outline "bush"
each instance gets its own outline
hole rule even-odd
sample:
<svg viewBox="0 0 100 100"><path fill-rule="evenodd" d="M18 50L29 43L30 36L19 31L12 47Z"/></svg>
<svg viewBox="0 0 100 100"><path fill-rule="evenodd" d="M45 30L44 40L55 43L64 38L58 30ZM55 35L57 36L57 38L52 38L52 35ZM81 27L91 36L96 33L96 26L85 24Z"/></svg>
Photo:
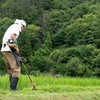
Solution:
<svg viewBox="0 0 100 100"><path fill-rule="evenodd" d="M79 58L75 57L71 58L73 59L70 59L66 66L67 71L67 75L70 76L83 76L85 70L84 67Z"/></svg>
<svg viewBox="0 0 100 100"><path fill-rule="evenodd" d="M30 75L39 76L40 74L40 70L32 70L31 72L30 70Z"/></svg>
<svg viewBox="0 0 100 100"><path fill-rule="evenodd" d="M5 71L6 70L6 66L4 61L4 57L0 54L0 59L1 57L0 62L0 70Z"/></svg>

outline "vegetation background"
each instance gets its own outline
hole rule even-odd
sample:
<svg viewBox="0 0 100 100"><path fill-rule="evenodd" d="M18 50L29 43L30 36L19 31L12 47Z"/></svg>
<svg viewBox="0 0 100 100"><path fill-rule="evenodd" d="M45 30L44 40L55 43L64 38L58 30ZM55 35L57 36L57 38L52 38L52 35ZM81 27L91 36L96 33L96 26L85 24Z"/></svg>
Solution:
<svg viewBox="0 0 100 100"><path fill-rule="evenodd" d="M13 23L14 23L15 19L23 19L26 21L27 25L26 29L21 33L18 39L18 42L20 50L20 56L24 56L27 60L26 67L27 65L28 72L32 75L40 75L41 73L45 74L48 73L52 75L74 76L83 77L90 77L94 76L99 77L100 75L100 0L0 0L0 44L2 47L2 38L7 28ZM2 74L6 73L4 60L1 53L0 54L0 74ZM22 66L22 73L24 74L25 72Z"/></svg>

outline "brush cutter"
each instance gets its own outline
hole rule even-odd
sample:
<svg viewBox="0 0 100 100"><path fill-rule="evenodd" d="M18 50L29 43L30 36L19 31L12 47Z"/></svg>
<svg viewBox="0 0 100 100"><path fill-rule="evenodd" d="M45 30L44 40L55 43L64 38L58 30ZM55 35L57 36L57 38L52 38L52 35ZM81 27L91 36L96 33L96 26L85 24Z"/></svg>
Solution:
<svg viewBox="0 0 100 100"><path fill-rule="evenodd" d="M31 78L29 74L27 69L26 68L26 67L23 62L24 62L28 61L23 57L20 57L20 61L21 61L24 68L30 81L31 83L30 82L29 86L33 86L33 89L31 90L37 90L35 84L33 83Z"/></svg>

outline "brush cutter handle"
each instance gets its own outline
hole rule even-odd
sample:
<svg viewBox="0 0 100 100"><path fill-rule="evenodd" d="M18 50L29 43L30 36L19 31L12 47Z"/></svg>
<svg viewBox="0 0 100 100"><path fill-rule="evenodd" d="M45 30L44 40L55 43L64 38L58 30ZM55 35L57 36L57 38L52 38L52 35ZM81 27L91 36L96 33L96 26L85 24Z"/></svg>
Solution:
<svg viewBox="0 0 100 100"><path fill-rule="evenodd" d="M19 58L21 62L26 62L27 60L23 57L21 57Z"/></svg>

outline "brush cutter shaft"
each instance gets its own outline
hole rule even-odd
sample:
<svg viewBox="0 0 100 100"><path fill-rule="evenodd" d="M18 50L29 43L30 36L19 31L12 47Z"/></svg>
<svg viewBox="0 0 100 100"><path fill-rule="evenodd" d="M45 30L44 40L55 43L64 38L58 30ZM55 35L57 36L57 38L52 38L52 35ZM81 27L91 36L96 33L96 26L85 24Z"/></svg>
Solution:
<svg viewBox="0 0 100 100"><path fill-rule="evenodd" d="M25 66L23 62L22 63L22 64L29 78L31 83L33 83L32 80ZM33 84L32 85L35 90L36 90L36 86Z"/></svg>

